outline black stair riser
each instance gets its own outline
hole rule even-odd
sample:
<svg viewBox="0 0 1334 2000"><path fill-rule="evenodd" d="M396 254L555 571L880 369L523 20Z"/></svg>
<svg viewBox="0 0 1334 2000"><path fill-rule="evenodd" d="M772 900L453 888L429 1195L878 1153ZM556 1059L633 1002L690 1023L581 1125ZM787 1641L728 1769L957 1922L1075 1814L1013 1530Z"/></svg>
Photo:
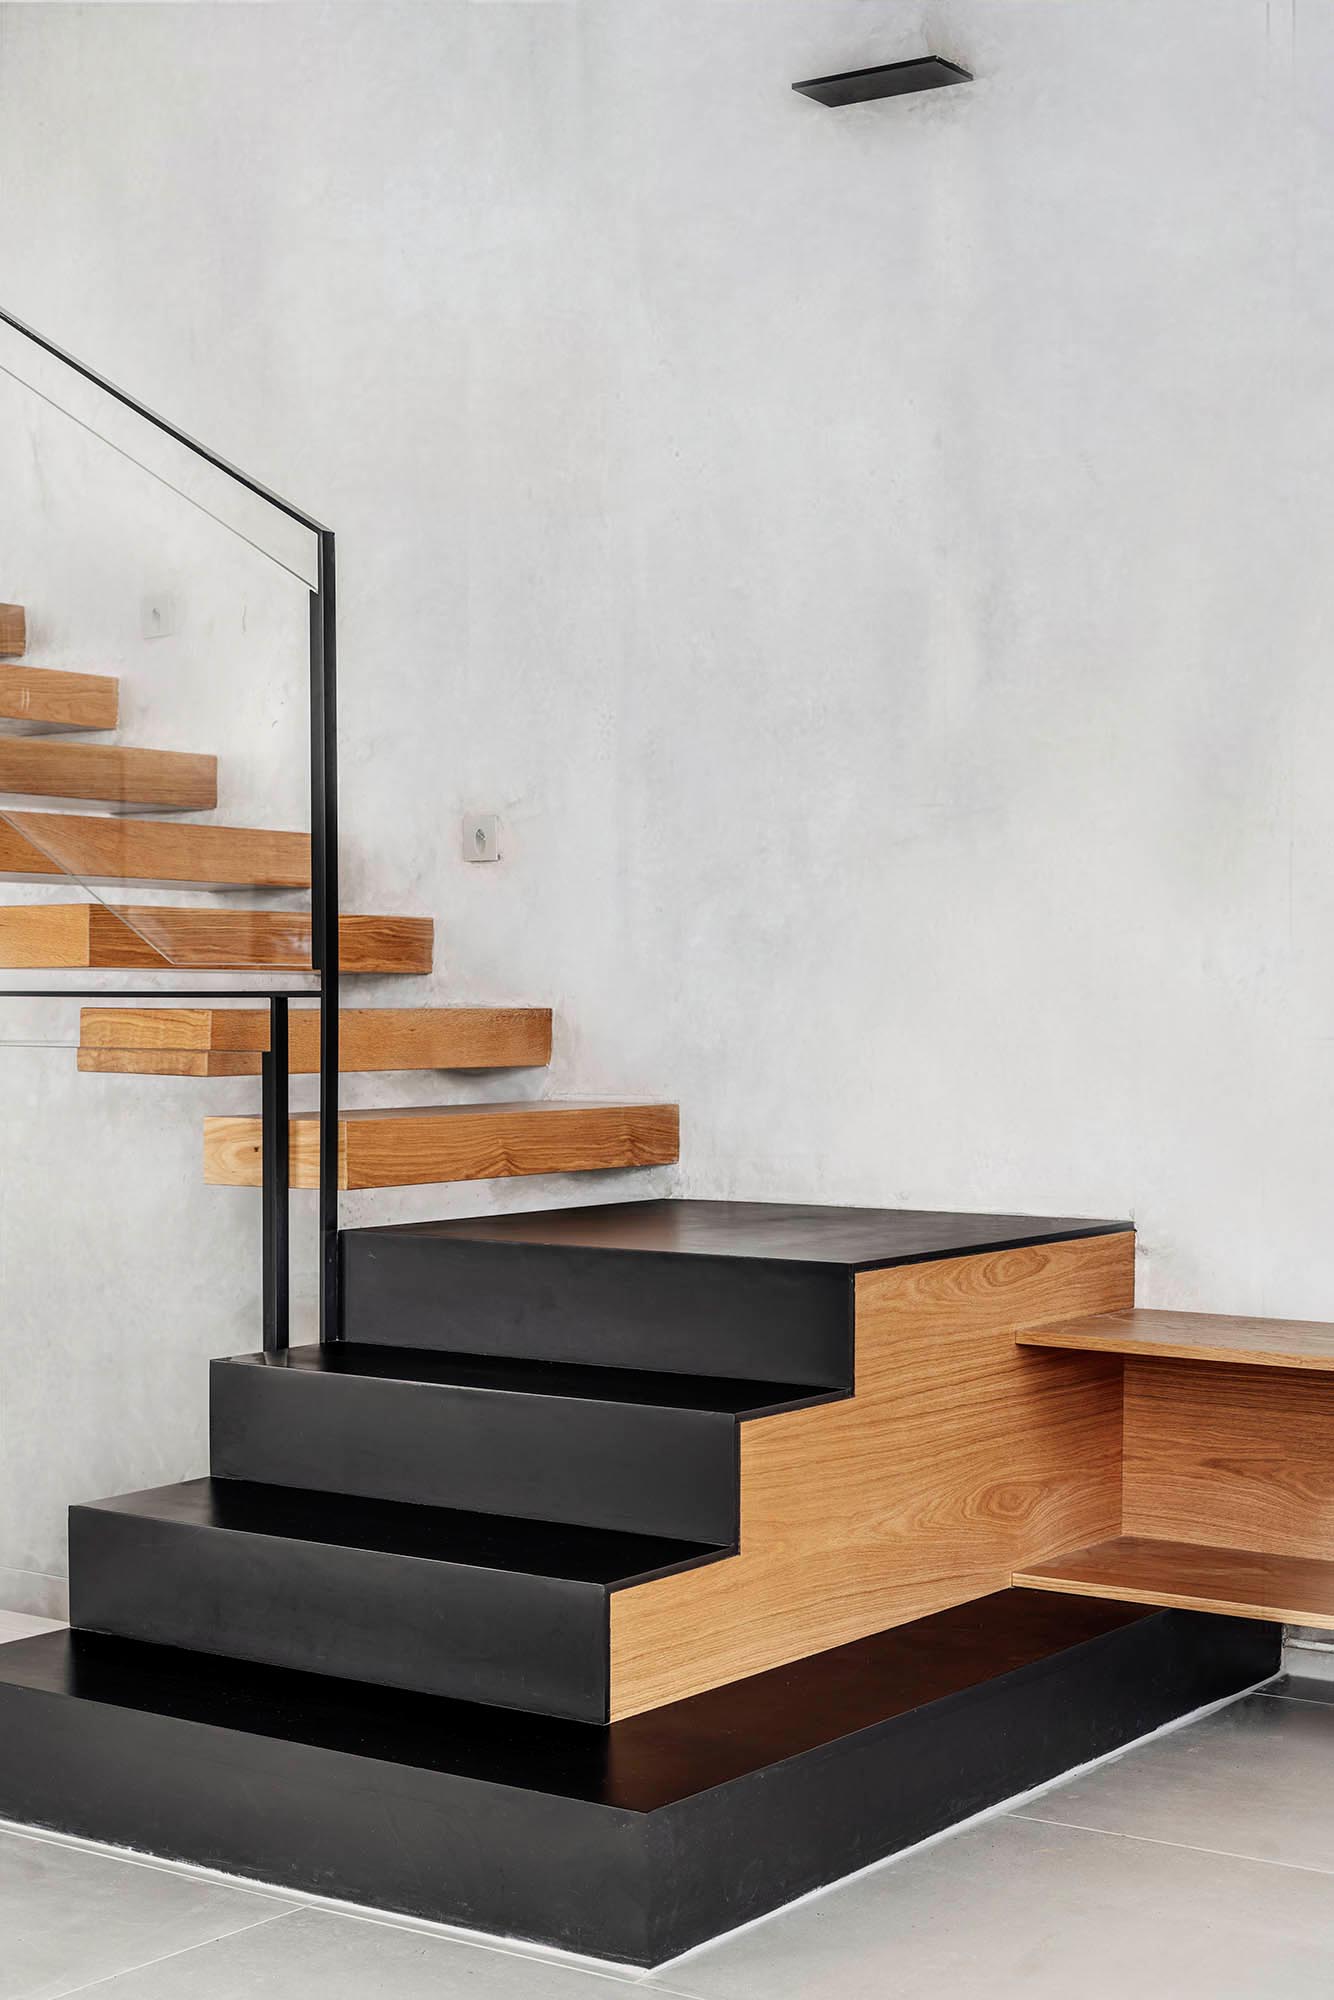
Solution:
<svg viewBox="0 0 1334 2000"><path fill-rule="evenodd" d="M70 1623L81 1629L222 1656L593 1723L605 1723L608 1707L608 1591L599 1584L463 1565L332 1543L302 1542L230 1528L198 1528L90 1507L70 1509Z"/></svg>
<svg viewBox="0 0 1334 2000"><path fill-rule="evenodd" d="M1091 1639L1078 1636L1088 1600L1069 1600L1072 1638L1040 1659L939 1699L904 1705L871 1640L806 1663L792 1677L788 1708L824 1724L794 1744L782 1709L787 1669L598 1732L572 1731L566 1752L559 1727L442 1705L437 1720L410 1712L426 1761L417 1765L375 1692L352 1689L337 1716L320 1684L264 1674L114 1642L60 1632L0 1647L0 1816L265 1882L650 1966L1278 1671L1281 1628L1181 1612L1149 1612ZM883 1720L860 1700L844 1713L863 1651L868 1689L885 1684ZM1006 1592L980 1607L1002 1640L1005 1619L1035 1615ZM925 1663L957 1617L918 1624L914 1655ZM561 1784L561 1765L606 1772L596 1789ZM681 1792L695 1758L703 1785ZM642 1807L611 1802L642 1790ZM652 1804L661 1772L669 1796ZM724 1747L735 1771L716 1770Z"/></svg>
<svg viewBox="0 0 1334 2000"><path fill-rule="evenodd" d="M852 1287L847 1272L822 1265L471 1241L371 1230L342 1232L344 1334L352 1342L505 1355L526 1359L847 1388L852 1380Z"/></svg>
<svg viewBox="0 0 1334 2000"><path fill-rule="evenodd" d="M526 1518L591 1525L728 1545L736 1542L739 1504L738 1422L730 1413L686 1410L272 1367L248 1357L211 1363L211 1467L215 1476Z"/></svg>

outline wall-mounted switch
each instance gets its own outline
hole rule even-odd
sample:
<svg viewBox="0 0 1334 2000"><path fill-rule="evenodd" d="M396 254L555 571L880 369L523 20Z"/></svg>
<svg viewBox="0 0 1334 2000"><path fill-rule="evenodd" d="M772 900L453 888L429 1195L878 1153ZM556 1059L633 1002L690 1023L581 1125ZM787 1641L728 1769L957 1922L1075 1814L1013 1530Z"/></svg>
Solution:
<svg viewBox="0 0 1334 2000"><path fill-rule="evenodd" d="M500 860L499 821L497 814L465 814L462 823L462 842L463 858L470 862L494 862Z"/></svg>
<svg viewBox="0 0 1334 2000"><path fill-rule="evenodd" d="M147 639L162 637L174 633L176 626L176 605L174 596L165 593L142 598L141 615L142 634Z"/></svg>

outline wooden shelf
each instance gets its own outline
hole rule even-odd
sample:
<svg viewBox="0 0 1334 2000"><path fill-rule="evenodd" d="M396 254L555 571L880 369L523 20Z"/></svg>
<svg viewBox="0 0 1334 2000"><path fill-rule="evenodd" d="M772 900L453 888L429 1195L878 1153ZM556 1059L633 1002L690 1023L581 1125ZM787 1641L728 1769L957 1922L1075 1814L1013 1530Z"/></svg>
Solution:
<svg viewBox="0 0 1334 2000"><path fill-rule="evenodd" d="M543 1008L443 1008L345 1009L340 1011L339 1066L344 1073L544 1066L551 1058L551 1011ZM83 1072L200 1077L261 1075L261 1052L268 1046L268 1011L243 1008L89 1008L82 1009L78 1068ZM294 1008L289 1015L291 1073L314 1074L319 1068L319 1011Z"/></svg>
<svg viewBox="0 0 1334 2000"><path fill-rule="evenodd" d="M310 918L305 913L119 906L96 904L24 905L0 908L0 966L11 968L254 970L309 970L311 965ZM430 919L347 915L340 919L340 964L342 973L423 974L432 969L433 925Z"/></svg>
<svg viewBox="0 0 1334 2000"><path fill-rule="evenodd" d="M0 880L72 880L76 884L131 882L142 887L221 889L306 889L311 882L310 840L307 834L183 822L13 810L0 812Z"/></svg>
<svg viewBox="0 0 1334 2000"><path fill-rule="evenodd" d="M1015 1338L1020 1345L1115 1354L1140 1358L1159 1358L1267 1368L1304 1369L1334 1372L1334 1323L1225 1316L1175 1311L1132 1310L1059 1321L1020 1331Z"/></svg>
<svg viewBox="0 0 1334 2000"><path fill-rule="evenodd" d="M1334 1629L1334 1562L1192 1543L1125 1536L1107 1540L1013 1573L1013 1584L1021 1587Z"/></svg>
<svg viewBox="0 0 1334 2000"><path fill-rule="evenodd" d="M217 763L211 755L141 749L112 744L86 744L52 738L0 735L0 792L14 799L121 805L172 811L212 810L217 804Z"/></svg>
<svg viewBox="0 0 1334 2000"><path fill-rule="evenodd" d="M674 1163L678 1156L679 1118L676 1106L587 1103L536 1100L516 1103L459 1104L345 1112L339 1119L339 1186L350 1189L414 1185ZM259 1187L261 1183L261 1119L231 1116L206 1119L204 1143L205 1179L211 1185ZM318 1188L319 1117L304 1114L290 1120L290 1178L293 1188Z"/></svg>
<svg viewBox="0 0 1334 2000"><path fill-rule="evenodd" d="M112 677L18 665L4 665L0 667L0 731L37 733L58 730L111 730L118 725L118 681Z"/></svg>

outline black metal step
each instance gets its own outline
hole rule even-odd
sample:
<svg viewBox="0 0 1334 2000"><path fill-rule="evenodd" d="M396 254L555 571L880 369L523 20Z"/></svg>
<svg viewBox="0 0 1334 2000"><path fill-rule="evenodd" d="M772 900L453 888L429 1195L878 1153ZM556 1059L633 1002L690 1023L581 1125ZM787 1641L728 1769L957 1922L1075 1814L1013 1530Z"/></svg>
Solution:
<svg viewBox="0 0 1334 2000"><path fill-rule="evenodd" d="M715 1559L724 1550L690 1542L210 1478L75 1507L70 1512L71 1623L90 1631L597 1723L607 1718L609 1595L615 1588Z"/></svg>
<svg viewBox="0 0 1334 2000"><path fill-rule="evenodd" d="M840 1394L801 1387L341 1343L213 1361L211 1372L211 1466L215 1476L491 1514L581 1524L719 1545L737 1542L739 1504L738 1433L739 1422Z"/></svg>
<svg viewBox="0 0 1334 2000"><path fill-rule="evenodd" d="M601 1729L83 1634L58 1633L0 1646L0 1817L265 1881L648 1966L1277 1672L1282 1631L1275 1626L1035 1592L1008 1591Z"/></svg>
<svg viewBox="0 0 1334 2000"><path fill-rule="evenodd" d="M851 1299L857 1273L886 1266L1110 1233L1129 1224L1075 1219L725 1202L662 1200L343 1231L345 1331L349 1340L605 1366L849 1388L852 1380Z"/></svg>

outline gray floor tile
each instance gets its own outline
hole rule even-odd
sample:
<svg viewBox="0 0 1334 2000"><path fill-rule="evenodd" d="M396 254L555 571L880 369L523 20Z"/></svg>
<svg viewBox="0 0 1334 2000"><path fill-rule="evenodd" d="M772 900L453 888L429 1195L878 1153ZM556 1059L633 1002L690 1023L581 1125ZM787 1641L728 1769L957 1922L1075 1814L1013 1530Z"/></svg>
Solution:
<svg viewBox="0 0 1334 2000"><path fill-rule="evenodd" d="M283 1917L278 1923L234 1936L110 1980L96 1989L95 2000L244 2000L369 2000L449 2000L452 1995L466 1995L468 2000L610 2000L631 1990L623 1981L539 1956L505 1951L308 1907Z"/></svg>
<svg viewBox="0 0 1334 2000"><path fill-rule="evenodd" d="M1272 1696L1304 1701L1334 1707L1334 1679L1308 1677L1297 1673L1290 1673L1280 1682L1265 1691Z"/></svg>
<svg viewBox="0 0 1334 2000"><path fill-rule="evenodd" d="M1019 1809L1022 1817L1077 1825L1334 1872L1334 1708L1256 1694L1180 1731L1169 1733L1116 1761L1058 1787Z"/></svg>
<svg viewBox="0 0 1334 2000"><path fill-rule="evenodd" d="M116 1857L0 1831L0 2000L50 2000L135 1965L273 1918L290 1907L274 1897L122 1860Z"/></svg>
<svg viewBox="0 0 1334 2000"><path fill-rule="evenodd" d="M1158 2000L1279 2000L1279 1996L1334 1991L1334 1896L1327 1878L1319 1874L1004 1817L861 1877L662 1968L639 1990L656 1995L664 1989L700 2000L1009 2000L1115 2000L1143 1994Z"/></svg>
<svg viewBox="0 0 1334 2000"><path fill-rule="evenodd" d="M10 1611L0 1611L0 1644L32 1636L39 1633L61 1629L61 1621Z"/></svg>

